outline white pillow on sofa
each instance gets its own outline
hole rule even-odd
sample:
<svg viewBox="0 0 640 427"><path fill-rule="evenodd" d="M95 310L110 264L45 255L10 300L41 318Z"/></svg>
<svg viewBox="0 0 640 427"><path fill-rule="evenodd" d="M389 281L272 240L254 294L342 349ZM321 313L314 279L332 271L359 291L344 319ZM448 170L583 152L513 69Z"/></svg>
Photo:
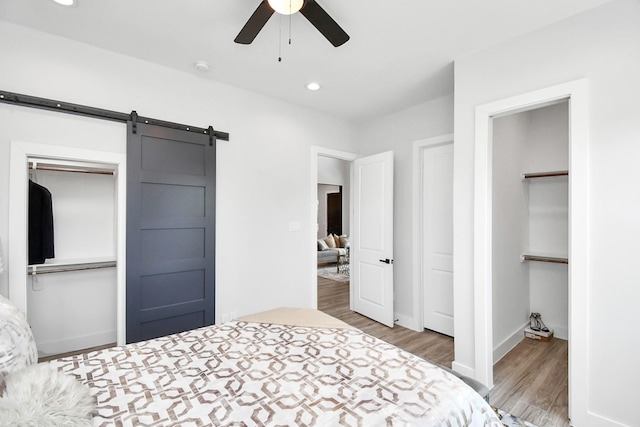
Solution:
<svg viewBox="0 0 640 427"><path fill-rule="evenodd" d="M10 301L6 298L0 295L0 377L5 377L10 373L30 365L37 363L38 355L34 337L24 314Z"/></svg>

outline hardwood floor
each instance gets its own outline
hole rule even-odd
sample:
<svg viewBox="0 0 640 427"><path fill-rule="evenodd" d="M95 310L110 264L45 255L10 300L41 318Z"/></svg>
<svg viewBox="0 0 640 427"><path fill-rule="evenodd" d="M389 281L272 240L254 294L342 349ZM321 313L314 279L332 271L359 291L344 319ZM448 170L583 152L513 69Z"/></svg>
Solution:
<svg viewBox="0 0 640 427"><path fill-rule="evenodd" d="M45 362L64 357L72 356L86 353L116 346L116 342L103 345L69 352L64 353L45 356L38 358L38 363Z"/></svg>
<svg viewBox="0 0 640 427"><path fill-rule="evenodd" d="M546 343L525 339L494 366L494 385L490 395L490 403L494 406L500 408L540 427L569 427L567 403L568 399L568 348L567 341L556 339ZM349 284L318 277L318 309L362 330L367 333L388 342L435 363L449 367L454 358L453 338L430 331L416 332L400 326L388 328L364 316L349 310Z"/></svg>

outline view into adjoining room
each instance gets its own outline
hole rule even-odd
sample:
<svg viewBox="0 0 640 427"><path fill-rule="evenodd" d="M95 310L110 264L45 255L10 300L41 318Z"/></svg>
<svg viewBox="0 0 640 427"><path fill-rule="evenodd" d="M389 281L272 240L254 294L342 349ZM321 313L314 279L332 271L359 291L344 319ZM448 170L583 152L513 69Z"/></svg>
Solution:
<svg viewBox="0 0 640 427"><path fill-rule="evenodd" d="M318 275L327 278L348 284L350 268L349 260L350 212L350 162L334 158L318 156L317 241L317 261Z"/></svg>

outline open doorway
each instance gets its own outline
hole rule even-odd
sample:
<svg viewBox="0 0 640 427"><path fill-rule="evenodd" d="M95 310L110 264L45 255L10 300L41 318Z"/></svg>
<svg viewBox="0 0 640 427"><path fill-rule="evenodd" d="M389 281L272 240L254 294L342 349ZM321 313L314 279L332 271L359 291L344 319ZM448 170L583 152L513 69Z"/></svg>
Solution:
<svg viewBox="0 0 640 427"><path fill-rule="evenodd" d="M352 154L313 146L311 154L311 199L314 203L310 204L311 223L317 223L318 213L318 163L320 158L329 158L349 161L349 182L350 190L349 225L350 235L342 234L338 239L342 245L344 237L348 240L347 263L342 264L338 257L335 264L347 266L349 277L349 303L350 309L389 327L393 327L394 310L393 297L393 151L361 157ZM317 268L312 268L313 273L311 295L317 307ZM315 228L312 238L317 241L318 248L328 243L317 238L318 228ZM315 264L321 251L316 249Z"/></svg>
<svg viewBox="0 0 640 427"><path fill-rule="evenodd" d="M312 147L311 153L310 176L310 191L311 201L309 214L310 223L317 225L310 229L311 234L309 237L313 244L314 250L310 257L309 261L312 266L309 270L310 275L309 279L311 299L314 307L318 308L318 287L319 279L318 274L319 258L320 252L318 247L322 238L327 236L324 231L325 226L321 228L319 223L320 199L322 197L319 191L319 184L327 183L327 169L323 166L342 167L347 167L347 179L346 183L342 181L336 183L342 185L343 201L345 197L345 193L350 186L351 176L351 162L358 157L356 154L322 147ZM343 226L347 224L350 231L351 221L350 215L351 207L343 203L342 207L343 215ZM336 268L336 263L333 261L331 267ZM350 285L347 281L347 292L349 292ZM350 194L346 198L350 203ZM349 306L351 297L349 294Z"/></svg>
<svg viewBox="0 0 640 427"><path fill-rule="evenodd" d="M319 285L332 285L337 290L344 290L348 293L350 272L350 182L350 162L343 159L319 156L317 162L317 219L317 272ZM321 299L320 290L328 287L322 286L319 290L319 297ZM336 287L336 283L342 285Z"/></svg>
<svg viewBox="0 0 640 427"><path fill-rule="evenodd" d="M494 264L496 256L493 250L495 236L493 231L494 225L493 180L497 179L494 175L494 131L495 119L522 112L534 110L566 102L567 106L566 123L567 128L568 186L568 228L566 245L567 249L567 263L568 335L572 338L568 343L568 406L568 418L574 411L581 413L585 412L587 364L585 353L586 346L587 304L588 236L587 206L588 161L586 148L588 117L585 79L567 83L519 95L476 107L474 194L474 330L475 379L494 387L494 345L498 340L494 340L494 312L513 308L508 305L495 306L494 301ZM523 247L518 258L523 259L529 248ZM546 374L537 381L543 382L552 374ZM518 182L522 192L524 184L521 177ZM531 190L528 194L524 200L531 199Z"/></svg>
<svg viewBox="0 0 640 427"><path fill-rule="evenodd" d="M569 337L568 266L569 212L568 185L569 173L569 101L565 98L553 104L492 118L492 177L491 181L492 207L492 319L494 388L501 391L491 395L491 404L515 414L524 406L535 406L541 417L552 417L561 425L568 424L568 414L559 410L568 400L568 341ZM521 390L525 381L532 392L515 397L513 393L506 395L506 390ZM535 382L544 383L545 398L541 399ZM519 362L516 368L509 361L512 354L519 354ZM535 378L526 378L529 372L535 372Z"/></svg>

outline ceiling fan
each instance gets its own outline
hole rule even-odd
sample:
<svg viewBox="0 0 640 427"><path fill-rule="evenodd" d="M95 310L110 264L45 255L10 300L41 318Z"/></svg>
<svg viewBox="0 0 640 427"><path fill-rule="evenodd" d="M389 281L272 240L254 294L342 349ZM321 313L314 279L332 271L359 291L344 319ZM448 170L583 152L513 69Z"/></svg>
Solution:
<svg viewBox="0 0 640 427"><path fill-rule="evenodd" d="M235 42L241 44L251 44L257 35L275 11L284 15L290 15L299 11L309 22L313 25L336 47L340 46L349 40L349 36L345 32L327 13L315 0L263 0L249 19L235 39Z"/></svg>

